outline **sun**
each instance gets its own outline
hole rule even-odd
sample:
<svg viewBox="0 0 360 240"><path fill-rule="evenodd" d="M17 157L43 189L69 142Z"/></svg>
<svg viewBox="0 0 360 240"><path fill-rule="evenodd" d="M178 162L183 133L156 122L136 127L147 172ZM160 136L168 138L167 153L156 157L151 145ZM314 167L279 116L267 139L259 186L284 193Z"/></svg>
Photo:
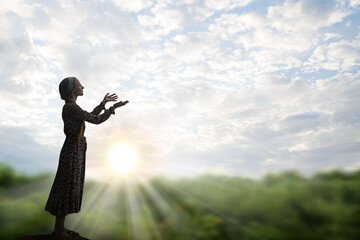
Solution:
<svg viewBox="0 0 360 240"><path fill-rule="evenodd" d="M139 162L139 152L136 148L136 147L130 144L124 143L118 143L120 144L116 144L110 148L108 153L107 156L107 167L110 172L118 176L127 176L133 174L136 170L138 166Z"/></svg>

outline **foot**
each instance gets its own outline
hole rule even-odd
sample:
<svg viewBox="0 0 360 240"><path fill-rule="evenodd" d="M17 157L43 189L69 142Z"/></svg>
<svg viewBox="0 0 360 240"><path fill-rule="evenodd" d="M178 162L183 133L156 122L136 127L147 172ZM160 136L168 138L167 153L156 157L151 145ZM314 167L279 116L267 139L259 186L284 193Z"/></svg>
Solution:
<svg viewBox="0 0 360 240"><path fill-rule="evenodd" d="M79 233L76 232L65 228L65 230L69 235L70 236L79 236Z"/></svg>
<svg viewBox="0 0 360 240"><path fill-rule="evenodd" d="M61 229L56 230L56 229L51 233L58 236L66 237L71 236L79 236L79 233L76 232L65 228Z"/></svg>
<svg viewBox="0 0 360 240"><path fill-rule="evenodd" d="M58 236L65 237L71 236L66 229L63 229L59 230L55 230L51 233Z"/></svg>

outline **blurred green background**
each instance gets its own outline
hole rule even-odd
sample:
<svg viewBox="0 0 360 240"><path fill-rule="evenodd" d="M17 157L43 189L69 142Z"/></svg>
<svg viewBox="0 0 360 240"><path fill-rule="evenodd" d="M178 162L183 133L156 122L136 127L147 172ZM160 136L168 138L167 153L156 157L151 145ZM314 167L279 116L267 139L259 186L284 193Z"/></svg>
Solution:
<svg viewBox="0 0 360 240"><path fill-rule="evenodd" d="M69 215L65 226L79 232L83 236L93 239L118 239L211 240L247 240L268 239L279 240L283 239L320 240L360 240L360 170L351 173L334 170L319 173L311 177L305 177L296 172L291 171L278 174L268 174L259 180L213 175L205 175L189 179L174 179L156 178L148 180L106 183L90 181L86 182L81 213ZM5 240L25 235L51 233L54 223L54 217L47 213L44 208L54 176L53 174L26 176L16 172L9 166L0 164L0 239Z"/></svg>

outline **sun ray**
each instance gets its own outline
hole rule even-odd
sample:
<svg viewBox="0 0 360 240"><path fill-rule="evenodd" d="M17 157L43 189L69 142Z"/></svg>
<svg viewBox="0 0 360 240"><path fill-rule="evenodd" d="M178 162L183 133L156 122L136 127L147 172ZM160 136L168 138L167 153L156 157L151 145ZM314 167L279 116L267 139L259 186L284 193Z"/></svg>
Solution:
<svg viewBox="0 0 360 240"><path fill-rule="evenodd" d="M242 224L240 223L235 219L225 214L214 208L208 204L196 197L182 189L177 186L172 186L172 185L168 183L164 183L168 186L185 195L207 208L225 220L226 220L238 226L243 228L247 228Z"/></svg>
<svg viewBox="0 0 360 240"><path fill-rule="evenodd" d="M100 218L103 213L105 207L110 198L109 197L113 189L112 185L113 187L114 182L111 182L111 183L107 185L107 188L104 196L102 200L102 203L99 209L96 219L90 232L89 236L91 239L93 235L98 223Z"/></svg>
<svg viewBox="0 0 360 240"><path fill-rule="evenodd" d="M154 187L146 181L141 181L140 183L144 188L148 195L149 195L157 210L159 210L162 215L168 217L175 218L176 214L175 213L172 209L168 203Z"/></svg>
<svg viewBox="0 0 360 240"><path fill-rule="evenodd" d="M129 239L131 239L132 231L133 233L132 227L132 223L131 225L132 220L130 208L130 204L129 195L128 187L125 183L124 187L125 189L124 195L125 193L125 211L126 215L127 235Z"/></svg>
<svg viewBox="0 0 360 240"><path fill-rule="evenodd" d="M147 218L150 225L151 230L152 230L155 235L155 239L162 240L162 237L160 232L156 225L157 225L154 219L153 215L150 210L149 211L148 205L143 196L137 187L135 190L137 194L138 197L139 195L139 202L140 202L144 213ZM152 237L151 239L153 239Z"/></svg>
<svg viewBox="0 0 360 240"><path fill-rule="evenodd" d="M90 209L96 204L97 200L99 200L99 196L101 196L101 194L106 188L108 184L104 183L100 182L102 183L96 183L96 186L94 190L90 189L89 190L85 192L83 199L87 199L82 206L82 209L79 215L80 216L77 216L76 220L72 222L71 227L73 229L77 228L79 226L83 219L85 215L88 211Z"/></svg>
<svg viewBox="0 0 360 240"><path fill-rule="evenodd" d="M148 236L144 222L142 221L139 201L139 198L137 194L136 187L137 189L136 182L132 181L127 184L126 183L127 199L127 200L129 204L130 222L131 226L132 234L134 237L134 239L144 240L149 239Z"/></svg>

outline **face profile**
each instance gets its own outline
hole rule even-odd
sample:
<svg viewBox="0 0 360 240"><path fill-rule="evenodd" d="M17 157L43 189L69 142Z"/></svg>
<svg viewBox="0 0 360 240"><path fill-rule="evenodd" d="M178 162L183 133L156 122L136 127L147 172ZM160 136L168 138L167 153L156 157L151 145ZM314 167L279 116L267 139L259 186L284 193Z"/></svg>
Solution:
<svg viewBox="0 0 360 240"><path fill-rule="evenodd" d="M76 96L83 96L83 90L84 88L80 82L77 78L75 78L74 83L74 90L73 88L72 94L74 94Z"/></svg>

